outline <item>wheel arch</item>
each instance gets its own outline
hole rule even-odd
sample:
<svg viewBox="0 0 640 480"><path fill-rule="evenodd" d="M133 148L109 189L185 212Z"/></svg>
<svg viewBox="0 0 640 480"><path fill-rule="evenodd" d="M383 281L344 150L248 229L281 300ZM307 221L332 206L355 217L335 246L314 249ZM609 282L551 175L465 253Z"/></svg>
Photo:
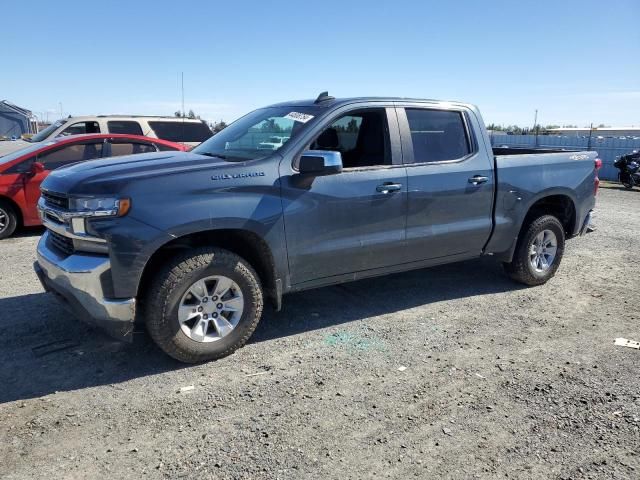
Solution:
<svg viewBox="0 0 640 480"><path fill-rule="evenodd" d="M519 240L530 224L533 221L540 216L547 214L557 217L563 226L566 238L571 238L574 234L576 228L577 216L576 204L575 200L569 192L553 190L553 191L544 192L532 199L522 218L519 228L514 232L510 246L507 250L497 253L496 258L503 262L511 262Z"/></svg>
<svg viewBox="0 0 640 480"><path fill-rule="evenodd" d="M576 230L577 212L575 202L573 198L566 193L549 193L538 198L530 205L523 219L518 236L519 238L523 231L534 220L542 215L552 215L556 217L563 226L565 233L565 237L570 238Z"/></svg>
<svg viewBox="0 0 640 480"><path fill-rule="evenodd" d="M211 246L225 249L234 253L246 260L257 272L266 297L272 302L276 309L280 309L281 305L282 290L280 281L277 277L277 272L274 258L268 243L259 235L249 230L229 228L190 233L173 239L160 246L147 261L143 270L138 287L138 297L142 294L150 284L154 275L171 257L177 251L196 247Z"/></svg>

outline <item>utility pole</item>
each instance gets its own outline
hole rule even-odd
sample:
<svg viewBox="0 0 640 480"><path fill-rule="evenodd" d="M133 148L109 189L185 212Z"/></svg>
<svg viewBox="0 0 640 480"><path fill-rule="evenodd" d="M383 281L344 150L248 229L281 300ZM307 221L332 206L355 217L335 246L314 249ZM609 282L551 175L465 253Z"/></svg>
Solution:
<svg viewBox="0 0 640 480"><path fill-rule="evenodd" d="M535 109L534 121L533 128L535 131L535 145L537 148L538 144L538 130L537 123L538 111L539 110Z"/></svg>
<svg viewBox="0 0 640 480"><path fill-rule="evenodd" d="M185 110L184 93L184 72L181 72L181 95L182 101L181 99L182 107L182 115L184 118L185 114Z"/></svg>

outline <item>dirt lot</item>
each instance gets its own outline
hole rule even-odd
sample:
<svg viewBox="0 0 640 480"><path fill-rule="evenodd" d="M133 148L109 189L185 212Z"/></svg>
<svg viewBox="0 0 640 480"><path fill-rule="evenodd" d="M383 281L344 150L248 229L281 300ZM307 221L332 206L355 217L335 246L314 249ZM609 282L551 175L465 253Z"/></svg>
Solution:
<svg viewBox="0 0 640 480"><path fill-rule="evenodd" d="M570 241L561 268L550 284L524 289L508 281L498 265L486 259L316 290L286 297L282 313L267 313L250 344L225 360L188 368L167 358L140 332L132 345L118 343L80 324L43 292L31 268L39 230L0 243L0 478L17 478L319 478L640 478L640 350L613 346L616 336L640 340L638 290L638 235L640 231L640 191L626 192L613 186L600 191L596 233ZM193 385L193 391L180 393L180 388Z"/></svg>

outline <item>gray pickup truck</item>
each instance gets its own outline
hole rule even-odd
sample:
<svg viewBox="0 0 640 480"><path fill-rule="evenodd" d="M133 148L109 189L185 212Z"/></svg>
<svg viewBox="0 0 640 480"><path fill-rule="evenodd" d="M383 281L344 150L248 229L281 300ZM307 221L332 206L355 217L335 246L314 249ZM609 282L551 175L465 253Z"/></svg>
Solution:
<svg viewBox="0 0 640 480"><path fill-rule="evenodd" d="M46 231L38 244L35 268L44 287L65 302L77 316L121 338L131 338L135 322L143 322L154 341L170 356L184 362L199 362L227 356L246 342L259 322L265 300L280 310L283 294L374 276L493 255L514 280L531 286L543 284L555 274L563 255L566 239L588 232L597 191L599 162L594 152L493 149L477 108L464 103L395 98L336 99L324 93L314 100L280 103L251 112L188 153L166 152L123 157L72 165L55 171L43 182L39 209ZM259 147L273 135L289 138L272 151Z"/></svg>

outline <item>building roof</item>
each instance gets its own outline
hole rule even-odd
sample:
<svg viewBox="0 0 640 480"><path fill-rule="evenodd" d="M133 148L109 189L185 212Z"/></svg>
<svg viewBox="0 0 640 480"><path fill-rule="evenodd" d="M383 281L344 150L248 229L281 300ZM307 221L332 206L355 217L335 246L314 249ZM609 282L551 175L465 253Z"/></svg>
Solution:
<svg viewBox="0 0 640 480"><path fill-rule="evenodd" d="M554 132L554 131L561 132L584 131L588 131L590 130L602 132L613 131L636 131L640 132L640 127L632 126L623 126L621 127L593 127L592 129L589 127L564 127L549 129L549 131Z"/></svg>
<svg viewBox="0 0 640 480"><path fill-rule="evenodd" d="M16 105L6 100L2 100L1 102L0 100L0 105L4 106L20 114L28 117L32 116L32 112L29 110L19 107Z"/></svg>

